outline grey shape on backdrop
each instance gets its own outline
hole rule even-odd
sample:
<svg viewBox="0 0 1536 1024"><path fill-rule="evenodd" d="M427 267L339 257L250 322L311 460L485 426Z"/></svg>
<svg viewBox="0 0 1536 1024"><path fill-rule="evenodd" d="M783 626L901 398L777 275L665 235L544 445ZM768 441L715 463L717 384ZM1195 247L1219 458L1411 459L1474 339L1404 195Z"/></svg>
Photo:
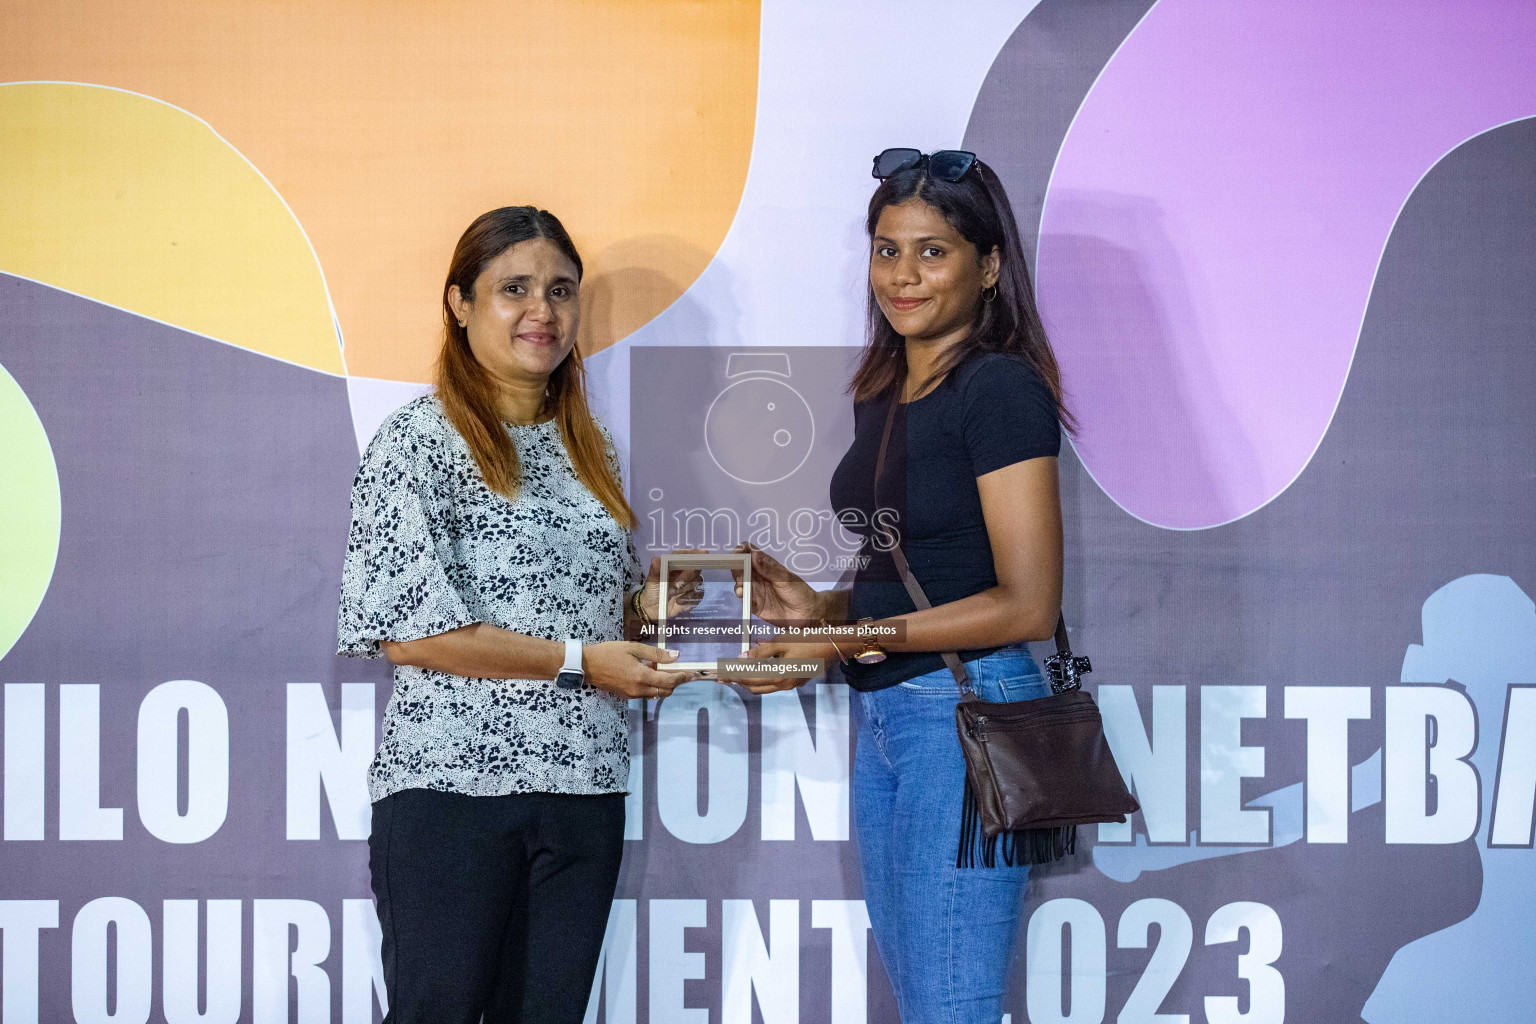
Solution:
<svg viewBox="0 0 1536 1024"><path fill-rule="evenodd" d="M963 148L974 152L997 172L1010 195L1025 253L1032 262L1036 253L1039 222L1049 181L1058 153L1078 109L1111 56L1150 8L1155 0L1043 0L1033 8L1000 50L977 96L964 137Z"/></svg>
<svg viewBox="0 0 1536 1024"><path fill-rule="evenodd" d="M324 808L320 842L286 841L284 807L286 684L321 682L334 711L343 681L374 682L379 710L388 694L388 666L334 657L337 597L349 515L349 487L357 462L344 379L283 363L29 281L0 274L0 360L33 402L54 449L62 495L61 545L51 586L27 631L0 664L0 682L48 683L46 842L0 844L0 871L10 892L61 900L59 929L42 931L41 1019L70 1020L69 923L82 903L105 895L133 898L158 923L161 899L284 897L319 901L337 929L324 968L339 981L341 899L369 896L364 843L337 841ZM230 719L229 816L215 836L201 843L173 846L148 835L135 814L137 706L151 687L173 679L198 679L220 692ZM101 684L101 806L123 807L123 841L57 841L58 684ZM251 1012L249 949L243 964L244 1019ZM340 985L332 983L333 1009L339 1020Z"/></svg>
<svg viewBox="0 0 1536 1024"><path fill-rule="evenodd" d="M1062 489L1069 539L1066 605L1100 682L1130 683L1146 706L1153 683L1263 684L1270 688L1270 717L1245 727L1244 742L1267 748L1267 776L1245 783L1244 799L1301 780L1305 771L1301 726L1281 719L1280 688L1288 684L1352 684L1373 686L1376 718L1352 728L1350 758L1356 764L1381 746L1382 686L1398 682L1406 647L1420 640L1420 615L1426 599L1447 582L1475 572L1508 575L1529 592L1536 575L1536 539L1529 529L1530 467L1536 459L1536 365L1526 336L1536 317L1536 280L1530 272L1536 227L1536 121L1522 121L1487 132L1449 154L1424 178L1404 208L1384 251L1351 370L1334 420L1306 471L1286 492L1250 516L1216 529L1183 532L1154 529L1127 516L1100 491L1071 452L1062 453ZM1447 847L1385 846L1379 806L1352 815L1350 845L1330 848L1302 843L1143 875L1132 885L1116 886L1079 866L1043 873L1032 899L1071 895L1090 899L1110 922L1137 897L1156 895L1179 901L1195 922L1229 900L1249 899L1274 905L1284 922L1288 1019L1354 1020L1397 948L1467 917L1479 903L1484 875L1474 841ZM1200 993L1237 994L1229 950L1197 948L1164 1007L1197 1012ZM1110 1007L1123 1004L1143 960L1110 951ZM1198 809L1198 772L1191 772L1190 809ZM1445 997L1458 998L1455 975L1447 971ZM1496 742L1497 723L1483 722L1484 742Z"/></svg>

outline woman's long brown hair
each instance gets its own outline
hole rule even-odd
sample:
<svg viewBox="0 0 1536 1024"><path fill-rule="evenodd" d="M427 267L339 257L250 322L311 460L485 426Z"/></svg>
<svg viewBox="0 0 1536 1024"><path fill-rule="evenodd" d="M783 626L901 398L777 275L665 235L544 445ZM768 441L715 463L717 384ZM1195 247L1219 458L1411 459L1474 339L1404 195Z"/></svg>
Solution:
<svg viewBox="0 0 1536 1024"><path fill-rule="evenodd" d="M466 229L455 247L443 292L444 337L436 368L436 395L449 420L464 438L489 488L515 500L522 482L517 449L498 413L495 384L473 355L465 328L460 327L447 298L455 284L466 301L474 301L474 284L485 267L513 245L536 237L550 238L571 261L580 280L584 268L573 242L557 218L547 211L525 206L496 209L480 216ZM637 520L609 463L605 441L587 403L583 358L575 345L550 376L545 401L546 412L551 407L578 479L624 528L633 529Z"/></svg>

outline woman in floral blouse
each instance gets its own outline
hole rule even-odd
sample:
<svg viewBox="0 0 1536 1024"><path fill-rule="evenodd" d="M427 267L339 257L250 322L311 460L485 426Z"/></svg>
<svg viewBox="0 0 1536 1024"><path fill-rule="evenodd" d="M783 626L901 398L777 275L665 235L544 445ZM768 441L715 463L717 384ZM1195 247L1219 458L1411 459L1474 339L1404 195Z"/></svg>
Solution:
<svg viewBox="0 0 1536 1024"><path fill-rule="evenodd" d="M387 418L368 447L355 480L339 617L339 652L393 661L394 687L368 780L373 809L369 867L383 933L383 959L391 1022L579 1022L583 1015L621 859L628 766L627 700L665 695L691 674L658 669L676 654L626 639L657 613L658 578L641 575L631 534L636 518L623 495L612 438L588 410L577 336L582 261L560 222L545 210L517 206L485 213L466 230L455 249L444 290L445 331L434 394L414 400ZM701 582L696 572L677 574L675 615L697 603Z"/></svg>

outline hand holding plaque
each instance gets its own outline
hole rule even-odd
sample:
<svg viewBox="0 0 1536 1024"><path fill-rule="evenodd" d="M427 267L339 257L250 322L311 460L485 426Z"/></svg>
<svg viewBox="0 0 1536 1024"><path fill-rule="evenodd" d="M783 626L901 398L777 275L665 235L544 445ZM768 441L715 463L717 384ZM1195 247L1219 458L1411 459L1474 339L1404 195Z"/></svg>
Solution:
<svg viewBox="0 0 1536 1024"><path fill-rule="evenodd" d="M676 619L690 614L703 598L703 577L700 568L687 566L676 560L682 555L709 555L705 549L689 548L676 550L666 557L652 557L640 598L641 605L647 618L654 622L665 618ZM663 561L669 561L666 570L666 586L663 585Z"/></svg>
<svg viewBox="0 0 1536 1024"><path fill-rule="evenodd" d="M797 688L814 679L826 676L826 668L838 655L834 644L829 642L788 640L780 637L767 640L752 646L743 657L764 662L755 674L735 673L729 680L758 695ZM782 666L785 671L767 671L773 666ZM791 670L792 665L800 666Z"/></svg>
<svg viewBox="0 0 1536 1024"><path fill-rule="evenodd" d="M823 596L794 572L765 551L744 541L731 550L745 556L747 570L755 578L756 586L744 586L749 577L733 570L736 596L742 597L750 613L775 626L782 627L792 624L814 623L825 616Z"/></svg>

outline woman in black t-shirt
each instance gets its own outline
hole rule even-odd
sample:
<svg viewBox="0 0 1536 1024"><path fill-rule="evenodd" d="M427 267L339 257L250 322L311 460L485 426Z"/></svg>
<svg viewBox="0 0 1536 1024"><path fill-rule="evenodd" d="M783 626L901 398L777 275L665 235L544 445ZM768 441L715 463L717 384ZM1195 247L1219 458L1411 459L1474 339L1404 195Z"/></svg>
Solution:
<svg viewBox="0 0 1536 1024"><path fill-rule="evenodd" d="M895 638L851 661L861 644L771 641L753 649L752 656L824 657L839 661L857 695L858 741L853 777L853 808L867 905L875 938L904 1022L998 1022L1028 869L1021 849L957 850L965 781L953 710L960 691L940 652L957 651L980 698L989 701L1031 700L1051 692L1025 643L1052 636L1061 602L1062 532L1056 466L1064 408L1057 365L1040 322L1012 210L997 176L970 153L887 150L874 161L880 184L869 203L869 342L849 389L855 400L855 439L832 477L830 497L843 523L866 523L861 554L871 556L849 591L818 592L762 551L753 550L753 612L774 625L860 621L899 628ZM918 611L889 552L896 538L932 607ZM879 484L874 478L878 452L892 404L897 403ZM805 679L749 681L755 693L786 689Z"/></svg>

